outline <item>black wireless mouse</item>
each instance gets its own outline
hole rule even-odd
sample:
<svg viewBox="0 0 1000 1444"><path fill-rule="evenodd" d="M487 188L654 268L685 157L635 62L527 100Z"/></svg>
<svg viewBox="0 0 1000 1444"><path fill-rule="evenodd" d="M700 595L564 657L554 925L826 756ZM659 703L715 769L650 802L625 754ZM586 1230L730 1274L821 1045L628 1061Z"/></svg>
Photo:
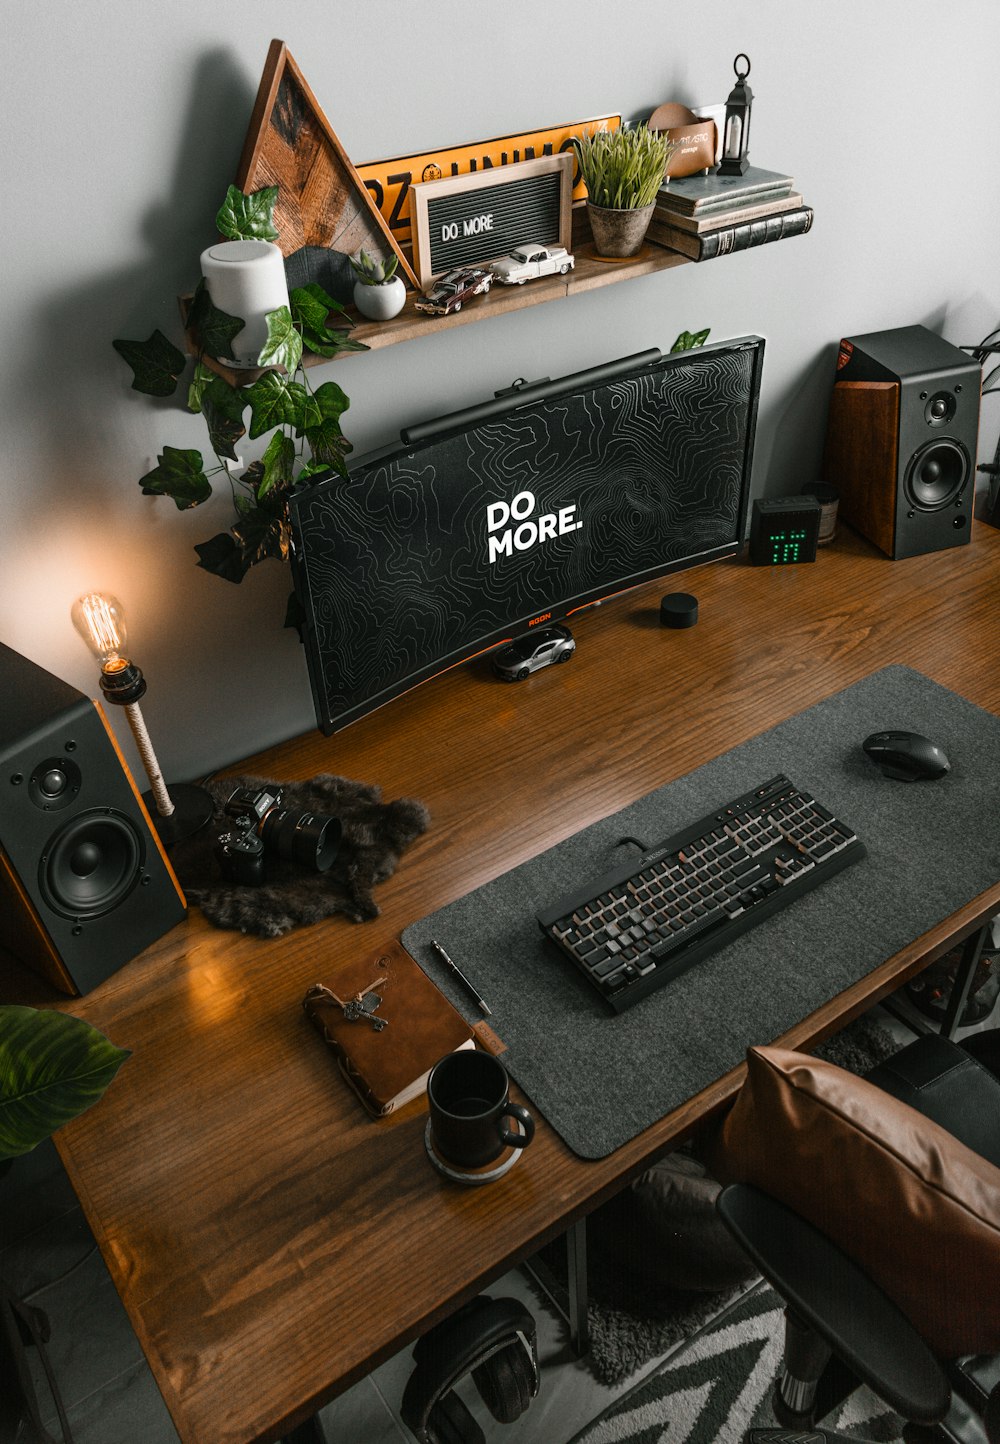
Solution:
<svg viewBox="0 0 1000 1444"><path fill-rule="evenodd" d="M942 749L924 735L906 731L881 731L869 735L862 744L863 750L871 760L879 766L884 775L900 780L909 781L939 779L950 771L950 763Z"/></svg>

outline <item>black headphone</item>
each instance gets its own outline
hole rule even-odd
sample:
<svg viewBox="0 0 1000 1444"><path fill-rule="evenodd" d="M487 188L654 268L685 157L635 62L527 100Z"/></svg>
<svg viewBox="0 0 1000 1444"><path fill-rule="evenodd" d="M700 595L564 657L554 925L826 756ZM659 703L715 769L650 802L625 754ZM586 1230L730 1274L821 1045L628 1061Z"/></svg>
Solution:
<svg viewBox="0 0 1000 1444"><path fill-rule="evenodd" d="M539 1390L535 1319L517 1299L507 1297L495 1299L483 1294L424 1335L414 1347L415 1368L405 1387L401 1408L402 1419L422 1444L484 1444L483 1431L452 1386L470 1372L484 1402L497 1422L511 1423L521 1416Z"/></svg>

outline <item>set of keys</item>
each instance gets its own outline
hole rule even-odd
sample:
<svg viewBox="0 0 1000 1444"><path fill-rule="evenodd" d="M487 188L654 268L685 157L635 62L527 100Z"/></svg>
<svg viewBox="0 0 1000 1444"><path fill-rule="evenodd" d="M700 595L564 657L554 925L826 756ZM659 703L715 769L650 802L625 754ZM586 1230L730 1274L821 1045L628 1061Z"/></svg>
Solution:
<svg viewBox="0 0 1000 1444"><path fill-rule="evenodd" d="M323 984L315 984L310 991L310 998L324 997L340 1007L346 1020L350 1022L361 1020L368 1021L375 1031L379 1032L388 1026L388 1019L377 1015L376 1011L382 1002L382 996L374 991L388 980L386 976L377 979L365 989L344 1000Z"/></svg>

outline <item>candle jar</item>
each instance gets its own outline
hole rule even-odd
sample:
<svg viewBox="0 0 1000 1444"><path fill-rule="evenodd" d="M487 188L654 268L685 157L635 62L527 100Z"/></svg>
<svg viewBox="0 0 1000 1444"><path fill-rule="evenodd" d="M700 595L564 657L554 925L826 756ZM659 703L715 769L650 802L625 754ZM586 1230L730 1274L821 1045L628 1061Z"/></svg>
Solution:
<svg viewBox="0 0 1000 1444"><path fill-rule="evenodd" d="M289 303L282 252L275 244L254 240L219 241L201 254L201 267L210 299L216 308L245 322L244 327L231 342L234 359L224 358L229 365L239 368L256 368L259 363L259 355L268 337L267 314Z"/></svg>
<svg viewBox="0 0 1000 1444"><path fill-rule="evenodd" d="M827 545L835 539L836 531L839 495L834 487L822 482L803 485L803 494L814 496L820 505L820 519L817 545Z"/></svg>

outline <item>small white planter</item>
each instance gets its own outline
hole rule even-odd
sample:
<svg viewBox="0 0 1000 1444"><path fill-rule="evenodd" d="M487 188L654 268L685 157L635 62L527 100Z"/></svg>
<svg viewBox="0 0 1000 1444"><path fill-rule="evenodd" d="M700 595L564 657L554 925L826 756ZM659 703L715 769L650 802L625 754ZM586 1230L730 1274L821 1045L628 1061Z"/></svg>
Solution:
<svg viewBox="0 0 1000 1444"><path fill-rule="evenodd" d="M401 311L405 303L406 290L403 282L397 275L388 282L375 286L366 285L359 281L355 283L353 293L356 307L367 318L376 321L382 321L392 318Z"/></svg>

